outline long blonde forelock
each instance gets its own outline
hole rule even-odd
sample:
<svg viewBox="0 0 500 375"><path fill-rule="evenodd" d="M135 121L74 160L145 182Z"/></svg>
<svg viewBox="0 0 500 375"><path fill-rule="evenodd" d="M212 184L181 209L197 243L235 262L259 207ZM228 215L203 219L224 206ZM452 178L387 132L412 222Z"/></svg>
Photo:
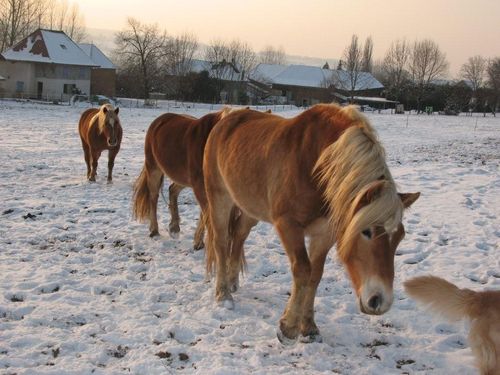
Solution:
<svg viewBox="0 0 500 375"><path fill-rule="evenodd" d="M376 133L366 118L350 105L340 111L354 123L344 131L337 141L325 148L316 163L313 172L319 179L319 184L324 190L324 197L329 209L330 219L337 241L337 247L340 256L344 258L348 256L355 236L361 231L375 224L383 226L390 230L396 226L402 215L402 205L397 195L396 187L385 161L385 151L379 141ZM385 183L379 195L369 204L355 212L361 199L373 183L382 179Z"/></svg>

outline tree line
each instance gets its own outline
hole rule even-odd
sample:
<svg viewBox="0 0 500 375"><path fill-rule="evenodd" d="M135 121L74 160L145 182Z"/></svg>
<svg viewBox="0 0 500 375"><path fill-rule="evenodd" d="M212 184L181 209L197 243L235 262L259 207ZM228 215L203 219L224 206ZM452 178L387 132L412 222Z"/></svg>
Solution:
<svg viewBox="0 0 500 375"><path fill-rule="evenodd" d="M133 18L128 18L125 28L116 34L112 59L117 67L117 95L148 98L152 92L166 93L168 97L183 100L217 102L221 100L221 93L228 78L237 75L244 79L258 63L287 64L285 49L281 47L268 46L256 53L248 43L236 39L232 40L213 39L202 49L196 35L189 33L170 35L156 24L145 24ZM414 108L420 111L426 106L432 105L436 110L445 109L487 111L495 112L500 103L500 57L486 58L479 56L470 57L463 65L459 75L462 80L454 83L442 80L447 76L449 65L446 55L434 41L429 39L410 41L404 39L394 40L381 60L373 61L374 42L370 35L363 44L357 35L353 35L337 65L337 69L348 73L351 96L354 96L354 88L363 88L362 72L372 73L385 87L383 95L388 98L405 104L406 108ZM0 50L3 51L38 28L62 30L78 43L86 37L85 22L76 3L70 3L66 0L0 0ZM210 71L192 72L194 59L202 59L210 65ZM243 103L248 100L246 87L241 86L237 101Z"/></svg>
<svg viewBox="0 0 500 375"><path fill-rule="evenodd" d="M3 51L24 38L38 28L44 28L64 31L69 37L78 42L82 41L85 37L85 24L83 15L80 13L78 4L74 3L69 4L67 0L0 0L0 51Z"/></svg>

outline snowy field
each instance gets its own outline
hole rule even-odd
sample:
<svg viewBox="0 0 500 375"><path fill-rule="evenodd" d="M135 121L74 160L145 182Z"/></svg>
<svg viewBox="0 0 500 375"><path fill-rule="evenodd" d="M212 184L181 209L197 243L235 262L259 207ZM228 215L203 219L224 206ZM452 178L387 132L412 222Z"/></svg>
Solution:
<svg viewBox="0 0 500 375"><path fill-rule="evenodd" d="M433 273L461 286L477 290L500 288L500 118L368 114L386 148L389 165L401 191L423 193L404 218L407 234L396 255L395 302L390 312L378 318L361 314L346 274L332 249L316 299L316 321L324 339L322 343L283 345L276 339L276 328L292 285L288 261L272 226L261 222L252 232L246 244L248 270L235 297L236 309L229 311L215 306L213 284L205 281L203 252L190 250L199 209L190 190L180 195L181 238L170 239L166 230L169 216L166 203L159 199L160 238L149 239L147 225L131 220L131 188L143 164L143 141L148 124L163 111L159 109L122 108L120 115L125 133L115 164L113 184L106 184L107 153L100 160L96 184L88 183L77 126L82 107L24 104L0 101L0 374L352 374L476 374L467 340L467 323L450 324L428 314L406 296L401 283L409 277ZM209 108L169 108L201 117ZM286 110L282 116L295 116L299 110Z"/></svg>

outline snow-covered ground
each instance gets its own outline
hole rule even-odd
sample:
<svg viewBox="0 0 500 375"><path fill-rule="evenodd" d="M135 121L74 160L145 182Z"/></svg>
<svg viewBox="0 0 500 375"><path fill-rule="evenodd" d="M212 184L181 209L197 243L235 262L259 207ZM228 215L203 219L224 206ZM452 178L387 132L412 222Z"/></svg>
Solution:
<svg viewBox="0 0 500 375"><path fill-rule="evenodd" d="M125 136L116 161L113 185L105 184L107 154L101 156L97 183L88 183L84 177L86 170L76 124L83 107L51 106L0 101L0 373L5 374L281 374L476 374L467 340L467 324L449 324L425 312L404 294L402 281L412 276L433 273L470 289L500 288L500 118L368 114L387 150L389 164L401 191L423 193L404 219L407 235L396 255L395 301L391 310L380 318L360 314L348 279L332 248L316 300L316 319L324 342L284 346L276 339L276 327L287 300L291 284L288 260L271 225L262 222L253 230L246 244L248 270L235 297L236 308L231 311L215 306L213 284L205 281L203 252L190 249L199 209L190 190L181 193L181 238L170 239L166 230L169 216L166 204L160 200L159 207L161 238L149 239L147 226L131 219L131 191L143 163L143 139L150 122L164 110L154 109L122 108L120 114ZM201 116L211 108L173 108L168 109ZM283 116L295 116L299 111L287 109Z"/></svg>

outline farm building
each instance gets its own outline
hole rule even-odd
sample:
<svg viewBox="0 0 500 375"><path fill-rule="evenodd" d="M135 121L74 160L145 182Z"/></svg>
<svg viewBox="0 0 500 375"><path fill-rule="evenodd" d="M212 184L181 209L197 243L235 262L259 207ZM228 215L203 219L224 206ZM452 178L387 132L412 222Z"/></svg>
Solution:
<svg viewBox="0 0 500 375"><path fill-rule="evenodd" d="M96 45L88 43L80 43L79 47L83 50L96 66L91 69L90 78L91 78L90 87L90 95L104 95L110 97L116 97L116 67L111 61Z"/></svg>
<svg viewBox="0 0 500 375"><path fill-rule="evenodd" d="M38 29L12 47L1 54L0 69L0 74L6 78L3 85L3 96L22 98L40 99L54 101L65 101L70 99L73 94L78 93L89 94L91 90L91 79L93 69L101 68L99 57L90 57L97 54L96 48L89 48L90 53L86 53L82 48L61 31ZM107 64L105 69L111 69Z"/></svg>
<svg viewBox="0 0 500 375"><path fill-rule="evenodd" d="M294 104L300 106L307 106L323 102L330 102L334 101L345 102L352 100L359 103L370 101L369 98L378 103L387 102L381 96L384 86L369 73L365 72L359 72L354 86L350 72L339 70L332 70L313 66L301 65L287 65L259 64L249 77L249 88L255 101L270 101L280 104Z"/></svg>

